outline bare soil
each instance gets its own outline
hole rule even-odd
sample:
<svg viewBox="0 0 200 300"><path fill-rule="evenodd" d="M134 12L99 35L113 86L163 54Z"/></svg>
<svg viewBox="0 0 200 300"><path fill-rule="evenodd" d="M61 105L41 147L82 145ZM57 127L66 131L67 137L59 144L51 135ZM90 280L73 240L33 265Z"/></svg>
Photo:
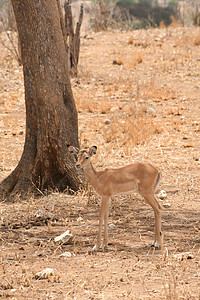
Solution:
<svg viewBox="0 0 200 300"><path fill-rule="evenodd" d="M54 191L48 195L41 194L41 198L35 199L31 194L25 202L17 196L15 203L0 202L0 297L15 299L179 299L200 299L200 153L199 149L200 141L200 31L196 28L181 28L174 25L174 27L126 32L87 33L82 36L78 79L73 77L71 81L79 115L80 144L85 147L93 145L98 145L98 154L92 159L97 168L123 165L136 161L147 161L157 166L162 172L162 182L159 189L167 192L167 198L159 200L163 207L163 222L164 242L161 250L152 249L150 245L153 240L154 220L153 210L137 194L115 197L112 201L109 218L109 245L108 250L95 253L91 251L96 241L98 226L98 213L100 200L93 191L89 200L86 191L81 191L74 196ZM0 181L13 170L20 158L23 148L25 132L25 112L22 68L18 66L16 59L4 45L0 43L0 93ZM54 238L69 229L74 238L69 244L61 245L54 242ZM35 274L46 268L54 268L54 274L45 279L36 279ZM1 32L0 40L10 47L6 34ZM65 258L58 256L65 252L70 252L71 256Z"/></svg>

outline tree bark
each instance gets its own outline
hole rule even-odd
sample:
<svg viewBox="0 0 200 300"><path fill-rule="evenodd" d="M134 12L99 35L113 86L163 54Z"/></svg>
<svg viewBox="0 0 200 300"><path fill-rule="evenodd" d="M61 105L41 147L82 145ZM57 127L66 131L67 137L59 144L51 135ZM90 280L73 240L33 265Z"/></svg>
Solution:
<svg viewBox="0 0 200 300"><path fill-rule="evenodd" d="M6 196L18 194L25 194L29 191L41 190L49 188L57 188L63 190L67 188L74 190L78 189L81 182L80 177L75 169L73 160L67 149L66 145L70 144L78 147L78 124L77 113L69 79L67 59L64 40L62 32L58 6L56 0L37 1L27 0L12 0L13 7L18 29L21 46L21 51L23 67L25 91L26 117L26 138L23 153L18 165L15 169L0 185L0 193Z"/></svg>
<svg viewBox="0 0 200 300"><path fill-rule="evenodd" d="M80 8L79 20L76 24L76 30L74 31L73 25L73 21L71 5L71 0L67 0L64 4L65 16L65 27L67 39L67 45L68 65L70 69L70 72L72 76L77 76L77 72L79 56L80 48L80 29L82 24L83 16L83 3L81 3Z"/></svg>

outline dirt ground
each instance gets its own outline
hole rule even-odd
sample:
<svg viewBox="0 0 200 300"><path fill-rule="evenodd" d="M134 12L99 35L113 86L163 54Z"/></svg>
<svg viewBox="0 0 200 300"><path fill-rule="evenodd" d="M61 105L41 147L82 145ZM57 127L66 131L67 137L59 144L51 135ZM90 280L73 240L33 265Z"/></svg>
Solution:
<svg viewBox="0 0 200 300"><path fill-rule="evenodd" d="M74 77L71 81L79 115L79 130L81 146L98 145L98 153L93 159L94 165L98 168L123 165L136 161L147 161L158 167L162 173L162 182L159 188L167 193L167 197L159 200L163 207L162 227L164 234L164 242L161 250L155 250L150 247L153 240L154 220L153 211L138 194L115 197L112 201L109 218L109 245L108 250L95 253L91 252L96 240L98 225L98 213L100 200L93 191L90 201L85 190L73 196L55 191L38 199L30 195L26 201L22 201L19 196L14 203L0 202L0 298L23 299L193 299L200 299L200 178L199 174L200 162L200 101L200 32L198 28L181 28L174 25L169 28L153 29L128 32L83 33L81 40L81 48L78 79ZM1 33L0 38L0 61L0 181L13 170L20 158L23 148L25 132L25 118L23 74L14 57L5 46L11 47L5 33ZM74 238L67 244L59 244L54 241L55 237L69 229ZM51 268L55 271L45 279L36 278L36 273L47 268ZM67 251L67 257L59 256Z"/></svg>

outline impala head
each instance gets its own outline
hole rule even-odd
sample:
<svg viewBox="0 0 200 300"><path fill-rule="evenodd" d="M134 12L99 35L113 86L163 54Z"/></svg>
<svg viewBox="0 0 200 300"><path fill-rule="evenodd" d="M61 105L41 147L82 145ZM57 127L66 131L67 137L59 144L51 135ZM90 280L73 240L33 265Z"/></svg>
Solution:
<svg viewBox="0 0 200 300"><path fill-rule="evenodd" d="M90 147L88 151L84 149L81 150L76 147L72 146L68 146L68 148L69 152L73 154L75 158L76 162L75 166L76 166L77 169L83 168L87 166L90 160L90 157L95 154L96 154L97 148L97 146L94 146Z"/></svg>

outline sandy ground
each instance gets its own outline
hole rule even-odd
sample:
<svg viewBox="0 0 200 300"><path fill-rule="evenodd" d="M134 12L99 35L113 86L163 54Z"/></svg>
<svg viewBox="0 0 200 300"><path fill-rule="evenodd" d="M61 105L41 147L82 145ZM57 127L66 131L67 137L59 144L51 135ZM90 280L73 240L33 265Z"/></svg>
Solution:
<svg viewBox="0 0 200 300"><path fill-rule="evenodd" d="M38 199L30 195L27 201L22 202L19 196L14 204L0 202L0 297L15 299L178 299L200 299L200 181L199 177L200 159L199 147L200 143L200 32L198 28L182 28L174 26L170 28L154 29L126 32L86 33L82 35L78 78L72 79L72 86L79 114L79 132L81 145L85 147L96 144L99 152L93 159L94 165L98 168L123 165L136 161L147 161L158 167L162 173L162 182L159 189L167 192L167 198L158 201L164 206L162 225L164 236L163 250L155 250L150 247L153 240L154 220L153 211L138 194L115 197L112 201L109 218L109 246L107 251L90 252L96 241L100 200L93 192L90 201L85 190L73 196L56 192ZM13 170L20 158L23 149L25 130L24 90L22 69L8 49L0 42L0 93L0 181ZM66 245L55 243L54 238L69 229L74 238ZM50 267L55 271L45 279L36 279L36 273ZM10 47L6 35L2 32L0 40ZM58 256L67 251L67 257Z"/></svg>

